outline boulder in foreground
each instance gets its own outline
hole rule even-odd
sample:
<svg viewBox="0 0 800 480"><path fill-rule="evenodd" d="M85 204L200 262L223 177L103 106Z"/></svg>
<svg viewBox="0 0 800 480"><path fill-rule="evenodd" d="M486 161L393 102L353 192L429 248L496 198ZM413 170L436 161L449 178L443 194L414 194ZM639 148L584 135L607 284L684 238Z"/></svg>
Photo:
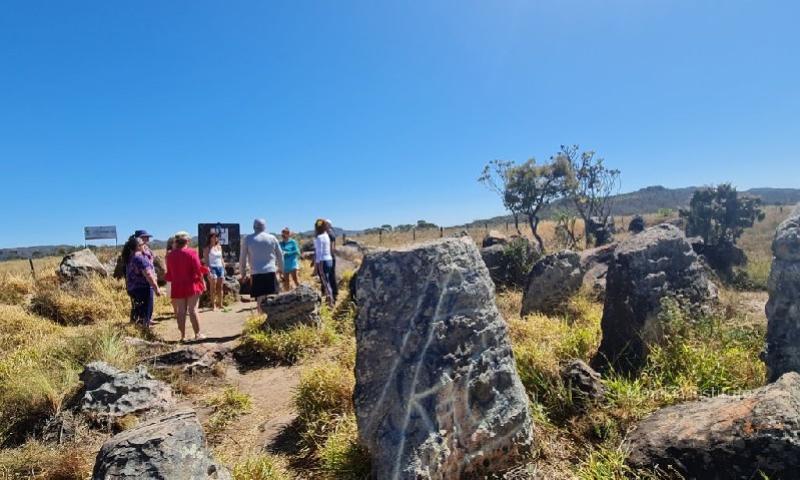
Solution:
<svg viewBox="0 0 800 480"><path fill-rule="evenodd" d="M676 472L688 479L715 479L796 478L800 468L800 374L792 372L786 374L775 383L740 396L722 396L668 407L658 411L643 420L629 436L625 445L629 452L628 461L633 467Z"/></svg>
<svg viewBox="0 0 800 480"><path fill-rule="evenodd" d="M777 230L772 246L774 256L768 284L769 300L766 306L766 312L768 319L766 358L769 380L773 381L785 373L791 371L800 372L800 205L798 205L788 219L781 223Z"/></svg>
<svg viewBox="0 0 800 480"><path fill-rule="evenodd" d="M580 290L583 280L580 255L574 251L565 250L544 257L535 264L528 277L527 284L523 298L521 312L522 316L537 312L546 313L555 313L565 305L569 298Z"/></svg>
<svg viewBox="0 0 800 480"><path fill-rule="evenodd" d="M494 286L472 240L450 238L415 246L408 250L372 252L366 256L357 276L357 343L355 404L360 442L371 452L374 477L382 479L434 479L483 478L488 473L505 467L532 444L532 426L526 394L517 374L505 323L494 303Z"/></svg>
<svg viewBox="0 0 800 480"><path fill-rule="evenodd" d="M231 476L227 469L214 461L207 447L204 433L194 411L178 411L153 419L134 428L116 435L104 443L96 459L92 480L230 480Z"/></svg>

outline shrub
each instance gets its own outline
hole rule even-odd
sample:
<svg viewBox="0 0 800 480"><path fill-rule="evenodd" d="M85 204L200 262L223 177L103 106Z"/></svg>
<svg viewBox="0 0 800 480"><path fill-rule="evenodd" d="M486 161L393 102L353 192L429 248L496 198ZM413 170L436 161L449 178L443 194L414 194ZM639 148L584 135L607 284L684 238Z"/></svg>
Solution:
<svg viewBox="0 0 800 480"><path fill-rule="evenodd" d="M357 480L369 478L371 469L370 458L366 450L358 444L357 439L358 431L354 415L350 414L340 418L333 430L317 453L321 471L326 478L341 480Z"/></svg>
<svg viewBox="0 0 800 480"><path fill-rule="evenodd" d="M280 457L268 454L262 454L255 457L247 459L237 464L233 467L232 474L234 480L290 480L296 477L289 472L284 460Z"/></svg>
<svg viewBox="0 0 800 480"><path fill-rule="evenodd" d="M207 421L207 427L209 435L214 435L218 433L234 420L252 409L252 401L249 395L240 391L235 386L231 386L226 388L220 393L210 398L206 404L214 409L214 411Z"/></svg>
<svg viewBox="0 0 800 480"><path fill-rule="evenodd" d="M333 343L336 339L336 333L331 327L329 322L323 322L323 329L312 326L302 325L285 330L261 329L263 321L260 317L253 317L246 322L238 352L239 357L251 363L272 363L292 365L308 355L318 352L324 347Z"/></svg>

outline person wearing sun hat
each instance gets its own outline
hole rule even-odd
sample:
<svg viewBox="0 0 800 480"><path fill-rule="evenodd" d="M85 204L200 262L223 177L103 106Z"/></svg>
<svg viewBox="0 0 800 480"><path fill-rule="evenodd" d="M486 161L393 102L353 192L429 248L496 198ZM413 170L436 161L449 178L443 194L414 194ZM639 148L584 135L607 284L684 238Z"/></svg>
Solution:
<svg viewBox="0 0 800 480"><path fill-rule="evenodd" d="M155 256L150 248L149 243L152 237L152 236L147 230L142 229L134 231L134 237L142 240L144 245L142 251L145 256L153 263Z"/></svg>
<svg viewBox="0 0 800 480"><path fill-rule="evenodd" d="M174 234L174 248L167 256L167 267L166 280L171 282L170 295L175 312L178 326L181 336L181 342L185 341L185 331L186 315L190 319L196 340L201 340L207 338L200 331L198 305L200 296L205 289L204 275L209 272L201 263L198 253L194 249L189 248L190 236L188 232L180 231Z"/></svg>

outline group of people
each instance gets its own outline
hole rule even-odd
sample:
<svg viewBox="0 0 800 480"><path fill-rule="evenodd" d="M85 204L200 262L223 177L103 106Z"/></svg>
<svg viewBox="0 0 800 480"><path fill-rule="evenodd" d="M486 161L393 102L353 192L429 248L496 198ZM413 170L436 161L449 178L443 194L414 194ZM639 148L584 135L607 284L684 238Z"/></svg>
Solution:
<svg viewBox="0 0 800 480"><path fill-rule="evenodd" d="M211 309L223 308L225 269L224 255L218 232L212 231L208 237L202 260L196 251L190 247L191 239L189 232L179 231L167 241L166 269L165 280L170 283L169 292L182 342L186 340L186 316L190 318L195 340L207 338L200 330L199 311L199 298L206 290L207 277ZM301 257L300 247L287 227L282 230L280 240L266 231L266 222L262 218L253 221L253 233L242 238L240 257L240 283L248 285L251 297L255 298L260 312L261 300L268 295L280 293L279 279L284 290L299 286L298 273ZM131 302L131 321L145 328L151 328L155 297L165 294L158 283L156 268L157 258L150 248L149 243L152 236L145 230L137 230L125 243L121 257L127 289ZM318 219L314 226L314 272L319 278L323 294L328 304L333 306L338 294L335 273L335 236L330 220Z"/></svg>

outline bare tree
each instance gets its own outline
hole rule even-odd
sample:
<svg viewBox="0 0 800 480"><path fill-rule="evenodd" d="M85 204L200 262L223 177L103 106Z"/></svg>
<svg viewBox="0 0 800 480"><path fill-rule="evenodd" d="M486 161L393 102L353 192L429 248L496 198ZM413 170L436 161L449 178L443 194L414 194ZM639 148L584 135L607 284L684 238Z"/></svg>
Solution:
<svg viewBox="0 0 800 480"><path fill-rule="evenodd" d="M566 160L571 165L574 176L574 181L570 186L569 196L579 216L583 219L586 242L591 243L596 240L592 225L606 226L611 215L614 196L620 191L620 170L605 168L604 159L596 155L594 151L579 152L579 145L567 146L562 145L560 152L553 158Z"/></svg>

